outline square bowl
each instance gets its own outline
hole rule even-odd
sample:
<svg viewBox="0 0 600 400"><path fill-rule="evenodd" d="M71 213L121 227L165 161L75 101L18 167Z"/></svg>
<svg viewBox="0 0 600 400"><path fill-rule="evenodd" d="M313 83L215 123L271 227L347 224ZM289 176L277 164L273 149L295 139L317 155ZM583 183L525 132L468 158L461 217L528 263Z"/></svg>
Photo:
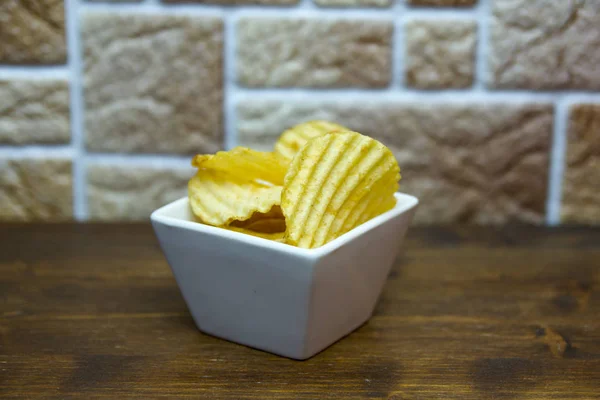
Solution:
<svg viewBox="0 0 600 400"><path fill-rule="evenodd" d="M330 242L316 249L305 249L195 222L187 197L175 201L153 212L151 218L153 227L187 305L198 328L205 333L231 341L294 359L308 359L357 328L370 318L419 201L411 195L396 193L397 204L394 208L372 219Z"/></svg>

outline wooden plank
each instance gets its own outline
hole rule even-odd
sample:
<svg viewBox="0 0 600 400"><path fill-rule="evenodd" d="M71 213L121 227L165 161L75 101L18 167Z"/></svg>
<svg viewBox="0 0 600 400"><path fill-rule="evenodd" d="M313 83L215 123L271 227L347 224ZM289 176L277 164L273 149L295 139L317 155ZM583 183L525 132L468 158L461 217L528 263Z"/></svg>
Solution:
<svg viewBox="0 0 600 400"><path fill-rule="evenodd" d="M0 398L17 398L153 398L168 397L308 399L320 398L449 399L593 399L600 396L600 230L587 228L548 229L518 226L499 229L442 227L413 229L388 281L374 317L360 329L308 361L296 362L198 333L148 225L65 225L3 225L0 229Z"/></svg>

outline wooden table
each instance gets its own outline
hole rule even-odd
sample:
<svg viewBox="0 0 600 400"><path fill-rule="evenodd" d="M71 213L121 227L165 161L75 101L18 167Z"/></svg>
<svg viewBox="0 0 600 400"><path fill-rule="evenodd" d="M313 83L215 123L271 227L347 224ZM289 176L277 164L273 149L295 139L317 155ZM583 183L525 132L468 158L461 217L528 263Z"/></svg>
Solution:
<svg viewBox="0 0 600 400"><path fill-rule="evenodd" d="M510 227L497 230L478 228L414 228L409 231L405 250L395 265L372 321L307 362L292 361L211 337L197 331L149 225L4 225L0 226L0 398L148 398L311 399L338 398L427 399L600 399L600 229Z"/></svg>

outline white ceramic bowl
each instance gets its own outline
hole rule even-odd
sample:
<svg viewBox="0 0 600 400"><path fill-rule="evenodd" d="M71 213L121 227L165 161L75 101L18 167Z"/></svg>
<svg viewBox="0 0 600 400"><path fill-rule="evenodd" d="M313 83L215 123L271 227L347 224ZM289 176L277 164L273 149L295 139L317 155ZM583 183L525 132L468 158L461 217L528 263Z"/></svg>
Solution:
<svg viewBox="0 0 600 400"><path fill-rule="evenodd" d="M316 249L304 249L195 222L186 197L158 209L151 216L153 227L196 325L203 332L238 343L295 359L307 359L329 346L361 325L370 318L418 203L417 198L404 194L396 193L397 203L393 209L367 222L338 238Z"/></svg>

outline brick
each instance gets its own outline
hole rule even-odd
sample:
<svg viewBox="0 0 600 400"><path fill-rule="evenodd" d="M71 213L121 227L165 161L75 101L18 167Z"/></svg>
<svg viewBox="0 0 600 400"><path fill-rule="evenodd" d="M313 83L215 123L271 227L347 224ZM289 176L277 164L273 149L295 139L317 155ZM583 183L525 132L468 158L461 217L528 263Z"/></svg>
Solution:
<svg viewBox="0 0 600 400"><path fill-rule="evenodd" d="M72 179L72 172L71 161L67 159L39 159L35 158L29 159L12 159L2 158L0 162L0 220L7 221L57 221L73 219Z"/></svg>
<svg viewBox="0 0 600 400"><path fill-rule="evenodd" d="M193 175L193 168L183 169L160 167L136 167L117 165L107 165L97 164L88 166L87 173L87 190L88 212L90 220L118 221L123 220L137 220L148 221L150 214L156 209L177 199L187 195L187 182Z"/></svg>
<svg viewBox="0 0 600 400"><path fill-rule="evenodd" d="M491 70L489 85L496 88L553 89L600 89L600 4L598 0L547 1L543 0L494 0L489 59Z"/></svg>
<svg viewBox="0 0 600 400"><path fill-rule="evenodd" d="M63 0L3 0L0 4L0 63L13 64L65 64L67 57L65 31L64 6Z"/></svg>
<svg viewBox="0 0 600 400"><path fill-rule="evenodd" d="M579 104L572 107L570 111L568 134L568 142L565 171L563 181L562 205L561 212L563 222L578 224L600 224L600 104Z"/></svg>
<svg viewBox="0 0 600 400"><path fill-rule="evenodd" d="M69 89L66 81L44 80L14 80L12 81L0 81L0 139L0 144L22 145L29 144L54 144L67 143L70 139L69 104Z"/></svg>
<svg viewBox="0 0 600 400"><path fill-rule="evenodd" d="M475 65L475 48L477 37L477 31L476 22L469 20L445 20L417 20L409 22L406 26L406 82L408 86L423 89L461 88L469 87L473 84Z"/></svg>
<svg viewBox="0 0 600 400"><path fill-rule="evenodd" d="M391 74L391 47L393 27L391 21L358 20L298 19L244 18L237 25L237 76L240 83L245 86L256 87L383 87L389 85Z"/></svg>
<svg viewBox="0 0 600 400"><path fill-rule="evenodd" d="M223 35L222 21L218 18L112 13L87 13L82 21L85 70L85 105L86 145L89 150L108 152L178 153L213 152L222 147L223 137L222 119L223 87L222 69Z"/></svg>

